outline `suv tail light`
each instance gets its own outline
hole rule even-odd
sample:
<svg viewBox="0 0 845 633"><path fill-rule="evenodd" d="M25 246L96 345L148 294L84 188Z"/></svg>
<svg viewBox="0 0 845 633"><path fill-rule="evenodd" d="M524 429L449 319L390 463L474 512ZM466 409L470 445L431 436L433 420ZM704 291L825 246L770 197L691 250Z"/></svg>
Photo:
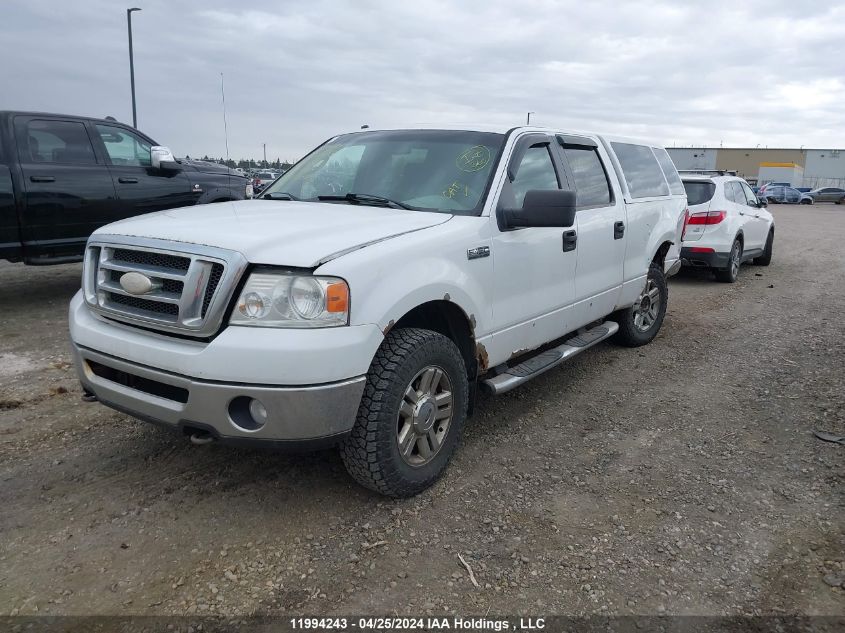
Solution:
<svg viewBox="0 0 845 633"><path fill-rule="evenodd" d="M721 223L727 216L727 211L707 211L709 212L695 213L689 217L688 224L693 225L715 225Z"/></svg>

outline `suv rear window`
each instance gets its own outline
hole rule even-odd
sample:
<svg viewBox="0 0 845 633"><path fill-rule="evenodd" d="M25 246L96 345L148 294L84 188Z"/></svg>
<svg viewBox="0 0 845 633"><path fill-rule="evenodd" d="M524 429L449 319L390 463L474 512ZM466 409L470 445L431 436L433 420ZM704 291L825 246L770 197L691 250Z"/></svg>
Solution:
<svg viewBox="0 0 845 633"><path fill-rule="evenodd" d="M612 147L618 158L630 193L633 198L642 198L658 196L669 196L670 190L662 170L655 156L650 147L628 143L612 142Z"/></svg>
<svg viewBox="0 0 845 633"><path fill-rule="evenodd" d="M711 181L683 181L683 185L687 195L688 205L692 206L706 203L711 200L715 192L715 184Z"/></svg>

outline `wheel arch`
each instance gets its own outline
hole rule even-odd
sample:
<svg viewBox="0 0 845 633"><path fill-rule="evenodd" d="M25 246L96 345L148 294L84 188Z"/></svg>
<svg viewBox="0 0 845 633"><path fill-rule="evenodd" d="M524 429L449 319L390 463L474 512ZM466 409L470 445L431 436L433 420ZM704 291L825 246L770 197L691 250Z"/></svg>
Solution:
<svg viewBox="0 0 845 633"><path fill-rule="evenodd" d="M673 242L666 240L660 244L651 260L651 264L652 263L660 264L661 270L665 267L665 259L668 252L672 246Z"/></svg>
<svg viewBox="0 0 845 633"><path fill-rule="evenodd" d="M453 302L444 299L428 301L417 306L408 311L391 326L386 327L385 335L392 329L404 327L414 327L435 331L445 336L454 342L461 354L467 367L468 376L472 381L477 375L478 363L473 319L466 314L462 308Z"/></svg>

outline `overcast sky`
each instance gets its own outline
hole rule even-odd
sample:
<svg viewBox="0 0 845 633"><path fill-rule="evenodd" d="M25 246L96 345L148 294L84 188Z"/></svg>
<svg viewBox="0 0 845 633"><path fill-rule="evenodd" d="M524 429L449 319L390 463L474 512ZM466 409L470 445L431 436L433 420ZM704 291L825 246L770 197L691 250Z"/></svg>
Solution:
<svg viewBox="0 0 845 633"><path fill-rule="evenodd" d="M136 5L108 0L0 0L0 109L20 109L114 117L132 123L125 8L138 5L144 10L133 14L138 127L179 155L225 155L219 74L224 73L231 158L259 157L266 142L268 159L295 159L330 136L368 124L374 127L474 123L519 125L532 110L532 122L569 129L638 136L673 145L845 147L845 3L822 1L740 0L697 2L599 2L538 0L436 1L309 0L305 1L136 0Z"/></svg>

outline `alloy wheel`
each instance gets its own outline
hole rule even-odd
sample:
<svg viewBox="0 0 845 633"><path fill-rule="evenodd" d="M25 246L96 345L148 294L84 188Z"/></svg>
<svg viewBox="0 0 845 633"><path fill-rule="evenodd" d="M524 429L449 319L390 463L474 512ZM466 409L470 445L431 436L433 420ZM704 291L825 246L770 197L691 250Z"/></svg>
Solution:
<svg viewBox="0 0 845 633"><path fill-rule="evenodd" d="M736 277L738 274L740 266L740 246L738 242L733 245L734 246L731 252L731 273L733 277Z"/></svg>
<svg viewBox="0 0 845 633"><path fill-rule="evenodd" d="M398 448L403 460L410 466L418 467L428 463L437 455L449 430L453 415L453 404L452 383L444 370L435 366L427 366L415 375L405 391L399 411L396 436Z"/></svg>
<svg viewBox="0 0 845 633"><path fill-rule="evenodd" d="M658 317L660 306L660 292L658 286L652 278L649 278L643 291L638 300L634 315L634 324L638 330L645 332L649 330L654 324Z"/></svg>

